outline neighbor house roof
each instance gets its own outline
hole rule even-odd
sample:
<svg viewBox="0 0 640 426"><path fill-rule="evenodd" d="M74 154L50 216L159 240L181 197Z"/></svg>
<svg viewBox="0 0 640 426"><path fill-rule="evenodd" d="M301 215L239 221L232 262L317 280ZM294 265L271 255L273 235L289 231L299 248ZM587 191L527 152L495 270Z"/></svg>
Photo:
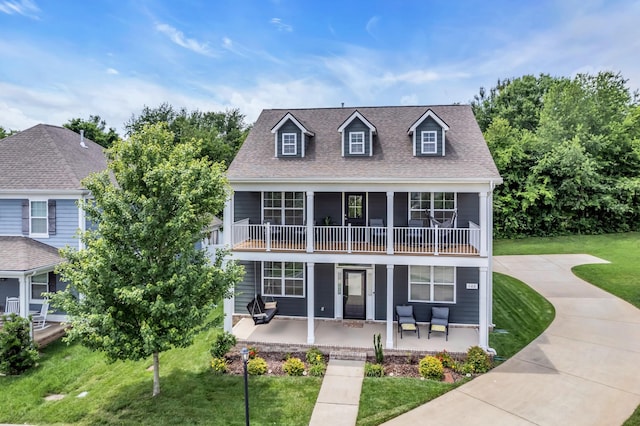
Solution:
<svg viewBox="0 0 640 426"><path fill-rule="evenodd" d="M372 181L435 180L492 180L499 184L501 179L470 106L466 105L447 105L443 106L413 106L298 109L275 109L263 110L228 170L227 174L230 181L257 181L270 180L293 181L297 180L336 181L348 181L354 179L367 179ZM407 131L429 109L450 127L446 134L446 156L413 157L412 140ZM278 158L274 156L272 128L289 112L314 131L315 135L309 140L304 158ZM357 109L378 131L374 139L372 156L355 158L341 156L341 138L338 129Z"/></svg>
<svg viewBox="0 0 640 426"><path fill-rule="evenodd" d="M80 181L91 173L105 170L107 166L106 158L103 152L103 147L85 138L84 143L86 148L80 145L81 139L80 135L66 128L43 124L39 124L35 126L0 140L0 191L5 190L78 190L83 188Z"/></svg>
<svg viewBox="0 0 640 426"><path fill-rule="evenodd" d="M19 236L0 236L0 271L28 271L54 265L60 263L62 259L58 253L58 249L30 238Z"/></svg>

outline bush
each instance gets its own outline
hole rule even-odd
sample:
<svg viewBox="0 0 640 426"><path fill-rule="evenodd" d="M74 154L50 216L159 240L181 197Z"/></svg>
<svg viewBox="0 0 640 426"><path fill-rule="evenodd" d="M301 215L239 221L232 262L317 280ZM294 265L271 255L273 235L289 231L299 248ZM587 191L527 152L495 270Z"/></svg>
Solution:
<svg viewBox="0 0 640 426"><path fill-rule="evenodd" d="M299 358L295 357L291 357L285 361L283 365L283 369L287 375L292 376L302 376L305 370L305 366L303 362Z"/></svg>
<svg viewBox="0 0 640 426"><path fill-rule="evenodd" d="M324 364L324 356L322 352L317 348L315 347L311 347L306 353L306 360L308 364L312 365L320 362Z"/></svg>
<svg viewBox="0 0 640 426"><path fill-rule="evenodd" d="M311 376L318 377L323 377L326 371L326 365L323 360L322 362L318 362L310 364L309 371L309 375Z"/></svg>
<svg viewBox="0 0 640 426"><path fill-rule="evenodd" d="M434 380L442 380L444 376L444 369L442 364L440 360L436 357L427 355L420 360L418 370L421 377Z"/></svg>
<svg viewBox="0 0 640 426"><path fill-rule="evenodd" d="M257 357L258 355L258 349L255 347L252 346L248 348L249 355L249 359L253 359Z"/></svg>
<svg viewBox="0 0 640 426"><path fill-rule="evenodd" d="M375 364L367 362L366 361L364 368L364 373L366 377L383 377L384 375L384 366L380 364Z"/></svg>
<svg viewBox="0 0 640 426"><path fill-rule="evenodd" d="M211 363L211 367L214 373L214 374L218 375L223 374L227 372L227 362L225 358L212 358Z"/></svg>
<svg viewBox="0 0 640 426"><path fill-rule="evenodd" d="M264 375L267 371L267 363L263 358L256 356L255 358L251 359L247 362L247 370L249 375Z"/></svg>
<svg viewBox="0 0 640 426"><path fill-rule="evenodd" d="M0 333L0 370L6 374L11 375L18 375L36 365L39 355L35 345L30 335L30 321L15 314L7 316L3 316L4 326Z"/></svg>
<svg viewBox="0 0 640 426"><path fill-rule="evenodd" d="M225 331L217 335L211 347L210 353L213 358L223 358L229 351L237 343L236 338L233 334Z"/></svg>
<svg viewBox="0 0 640 426"><path fill-rule="evenodd" d="M491 361L489 356L483 349L478 346L472 346L467 352L467 356L466 363L473 367L473 372L478 373L484 373L488 371L491 367Z"/></svg>
<svg viewBox="0 0 640 426"><path fill-rule="evenodd" d="M459 363L454 367L455 371L461 374L465 375L474 373L474 366L471 364L464 362L466 363Z"/></svg>
<svg viewBox="0 0 640 426"><path fill-rule="evenodd" d="M456 364L456 362L446 350L442 350L444 351L438 353L435 355L441 362L444 368L454 368Z"/></svg>

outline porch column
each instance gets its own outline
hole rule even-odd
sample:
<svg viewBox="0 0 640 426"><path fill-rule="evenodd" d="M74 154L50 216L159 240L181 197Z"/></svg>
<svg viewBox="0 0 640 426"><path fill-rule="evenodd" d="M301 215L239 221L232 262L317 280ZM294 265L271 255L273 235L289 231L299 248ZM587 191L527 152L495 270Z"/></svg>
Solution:
<svg viewBox="0 0 640 426"><path fill-rule="evenodd" d="M488 315L487 292L488 282L487 284L488 267L480 267L479 270L479 340L478 344L481 348L488 349Z"/></svg>
<svg viewBox="0 0 640 426"><path fill-rule="evenodd" d="M386 298L387 296L386 313L386 349L393 349L393 289L394 265L390 263L387 267L387 291Z"/></svg>
<svg viewBox="0 0 640 426"><path fill-rule="evenodd" d="M394 191L390 191L386 193L387 197L387 228L386 232L387 236L387 254L394 254L394 236L393 232L394 222L394 217L393 213L394 209Z"/></svg>
<svg viewBox="0 0 640 426"><path fill-rule="evenodd" d="M307 191L306 194L306 250L309 254L314 251L314 232L313 228L314 224L314 191Z"/></svg>
<svg viewBox="0 0 640 426"><path fill-rule="evenodd" d="M493 191L488 194L487 204L488 208L488 258L489 264L487 276L487 295L488 323L490 327L494 327L493 316L493 274L492 276L493 268Z"/></svg>
<svg viewBox="0 0 640 426"><path fill-rule="evenodd" d="M234 295L230 297L223 300L223 310L224 314L223 327L224 331L231 333L232 331L233 324L232 320L232 316L234 311L235 300Z"/></svg>
<svg viewBox="0 0 640 426"><path fill-rule="evenodd" d="M488 213L487 202L488 197L486 192L479 192L479 204L480 210L479 214L480 230L480 256L487 256L488 227L489 227Z"/></svg>
<svg viewBox="0 0 640 426"><path fill-rule="evenodd" d="M19 301L19 315L27 319L29 311L29 305L30 293L29 289L30 283L30 278L24 275L19 278L19 295L18 293Z"/></svg>
<svg viewBox="0 0 640 426"><path fill-rule="evenodd" d="M314 331L315 326L314 322L315 316L315 311L314 294L315 290L314 281L315 276L314 269L314 263L307 263L307 321L308 319L307 342L309 344L314 344L315 340Z"/></svg>
<svg viewBox="0 0 640 426"><path fill-rule="evenodd" d="M226 248L230 249L232 245L233 241L232 237L233 233L233 214L233 205L234 197L232 194L231 197L226 201L223 212L223 243Z"/></svg>

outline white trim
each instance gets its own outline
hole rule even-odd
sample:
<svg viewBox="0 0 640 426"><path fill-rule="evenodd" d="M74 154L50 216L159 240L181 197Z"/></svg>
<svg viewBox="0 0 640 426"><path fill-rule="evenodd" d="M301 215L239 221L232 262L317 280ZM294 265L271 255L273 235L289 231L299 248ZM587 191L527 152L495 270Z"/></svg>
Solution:
<svg viewBox="0 0 640 426"><path fill-rule="evenodd" d="M420 146L421 154L436 154L438 147L438 140L437 131L427 130L429 131L421 131ZM432 136L434 140L426 142L427 145L433 145L433 150L426 150L425 147L425 136Z"/></svg>
<svg viewBox="0 0 640 426"><path fill-rule="evenodd" d="M409 265L408 270L408 283L407 281L408 289L407 298L409 302L422 303L454 304L456 304L457 278L457 266L448 266L453 268L453 281L452 285L453 289L453 301L434 300L435 292L435 285L449 285L449 283L436 283L435 280L435 270L434 272L435 265ZM428 267L430 276L428 282L419 284L422 285L428 285L430 293L428 300L411 299L411 288L412 284L411 277L411 267Z"/></svg>
<svg viewBox="0 0 640 426"><path fill-rule="evenodd" d="M356 110L352 113L338 129L338 131L342 133L351 122L356 118L360 119L370 130L372 134L376 134L377 130L375 126L366 119L360 112Z"/></svg>
<svg viewBox="0 0 640 426"><path fill-rule="evenodd" d="M313 137L315 134L309 130L289 112L287 112L283 118L279 120L277 124L271 129L271 132L277 134L278 130L289 120L291 120L302 132L311 137Z"/></svg>
<svg viewBox="0 0 640 426"><path fill-rule="evenodd" d="M49 292L49 272L39 274L30 276L29 279L29 284L30 288L29 295L29 303L38 304L44 302L45 298L34 298L33 286L35 285L42 286L46 286L45 292ZM34 277L46 276L46 282L39 282L34 284L33 279Z"/></svg>
<svg viewBox="0 0 640 426"><path fill-rule="evenodd" d="M418 120L416 120L408 130L408 134L410 135L415 132L417 128L426 118L430 117L434 119L434 121L444 129L442 130L450 130L449 126L434 112L429 108Z"/></svg>
<svg viewBox="0 0 640 426"><path fill-rule="evenodd" d="M366 154L366 147L365 132L363 131L355 131L353 132L349 132L349 154L352 155L361 155ZM354 152L354 145L361 145L362 147L362 152ZM361 136L361 142L354 142L353 140L353 136Z"/></svg>
<svg viewBox="0 0 640 426"><path fill-rule="evenodd" d="M281 135L281 140L282 142L281 147L281 151L283 156L296 156L297 154L297 133L285 132L284 131ZM285 137L291 137L289 136L293 136L293 152L285 152L285 146L290 148L292 146L291 141L285 142Z"/></svg>
<svg viewBox="0 0 640 426"><path fill-rule="evenodd" d="M261 261L261 294L264 296L272 296L282 298L305 298L307 293L306 288L307 281L306 278L306 266L305 262L289 261ZM285 272L285 263L298 263L302 264L302 278L287 278ZM281 294L274 294L265 292L264 284L265 278L274 279L280 279L281 283ZM302 295L286 295L286 285L285 283L287 279L293 279L291 280L301 281L302 285ZM281 263L281 267L282 275L279 277L270 276L266 278L265 274L265 262L277 263Z"/></svg>
<svg viewBox="0 0 640 426"><path fill-rule="evenodd" d="M28 207L29 211L29 238L38 238L42 239L45 238L49 238L49 228L48 203L49 199L37 198L30 198ZM32 204L36 202L39 203L44 203L45 207L45 217L38 216L34 217L32 215ZM35 219L45 219L45 233L38 233L32 232L33 226L32 220Z"/></svg>

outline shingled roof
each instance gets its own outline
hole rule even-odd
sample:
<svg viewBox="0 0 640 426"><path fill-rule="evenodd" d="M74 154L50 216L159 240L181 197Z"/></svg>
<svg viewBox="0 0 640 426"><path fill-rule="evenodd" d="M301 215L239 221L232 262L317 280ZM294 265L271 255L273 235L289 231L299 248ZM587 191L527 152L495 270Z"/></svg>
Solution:
<svg viewBox="0 0 640 426"><path fill-rule="evenodd" d="M84 143L87 148L80 146L80 135L66 128L43 124L39 124L35 126L3 139L0 142L0 191L5 190L78 190L83 189L80 181L91 173L104 170L108 166L101 146L85 138Z"/></svg>
<svg viewBox="0 0 640 426"><path fill-rule="evenodd" d="M444 106L416 106L292 109L275 109L263 110L227 172L230 181L261 181L268 180L289 181L304 180L331 181L347 181L362 179L370 181L431 181L472 180L502 182L470 106L466 105L448 105ZM446 157L413 157L411 137L407 133L412 124L430 109L451 128L446 133ZM308 144L304 158L275 158L274 153L274 138L270 129L289 112L315 133ZM374 154L370 157L342 157L339 126L356 110L378 129L373 145Z"/></svg>
<svg viewBox="0 0 640 426"><path fill-rule="evenodd" d="M58 249L30 238L18 236L0 236L0 271L27 271L60 263L62 260L58 253Z"/></svg>

